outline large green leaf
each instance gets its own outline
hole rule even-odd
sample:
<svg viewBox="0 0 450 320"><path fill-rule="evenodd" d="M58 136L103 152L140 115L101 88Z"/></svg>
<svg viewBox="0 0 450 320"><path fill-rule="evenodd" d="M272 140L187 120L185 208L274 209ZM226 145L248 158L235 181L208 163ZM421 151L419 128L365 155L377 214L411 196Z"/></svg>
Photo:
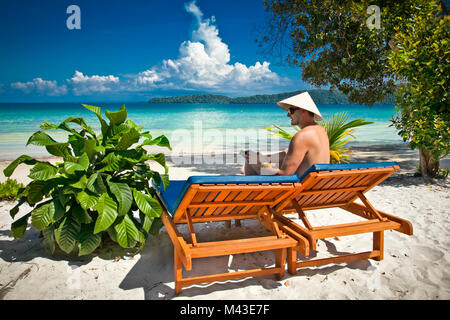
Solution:
<svg viewBox="0 0 450 320"><path fill-rule="evenodd" d="M140 211L139 214L140 220L142 227L143 230L148 234L149 234L151 226L152 226L153 220L156 219L152 217L148 217L148 216L144 214Z"/></svg>
<svg viewBox="0 0 450 320"><path fill-rule="evenodd" d="M72 252L75 247L81 227L81 224L75 219L73 219L71 215L67 215L63 220L55 232L55 237L57 242L59 246L64 252L68 253Z"/></svg>
<svg viewBox="0 0 450 320"><path fill-rule="evenodd" d="M10 177L19 164L24 163L28 165L33 165L37 163L38 161L31 157L27 155L21 155L10 164L3 170L3 172L6 177Z"/></svg>
<svg viewBox="0 0 450 320"><path fill-rule="evenodd" d="M95 234L93 233L94 225L93 223L90 224L82 225L80 234L79 238L78 247L79 251L78 256L87 255L91 253L100 245L101 241L101 234Z"/></svg>
<svg viewBox="0 0 450 320"><path fill-rule="evenodd" d="M99 164L104 166L102 168L97 171L99 172L114 171L118 170L121 166L122 157L113 153L109 153Z"/></svg>
<svg viewBox="0 0 450 320"><path fill-rule="evenodd" d="M30 174L27 176L34 180L47 180L54 177L57 173L58 168L47 162L38 162L34 167L30 169Z"/></svg>
<svg viewBox="0 0 450 320"><path fill-rule="evenodd" d="M128 212L131 208L133 201L133 196L131 190L127 184L125 183L119 183L108 181L108 185L109 185L111 191L116 198L119 204L118 209L119 216L122 216L128 213Z"/></svg>
<svg viewBox="0 0 450 320"><path fill-rule="evenodd" d="M139 239L139 231L136 227L134 223L127 213L125 216L121 217L117 224L115 225L115 229L117 233L117 242L123 247L127 248L134 247Z"/></svg>
<svg viewBox="0 0 450 320"><path fill-rule="evenodd" d="M165 172L167 175L168 169L166 165L165 158L165 157L164 153L159 153L155 154L151 154L146 156L146 159L149 160L155 161L165 168Z"/></svg>
<svg viewBox="0 0 450 320"><path fill-rule="evenodd" d="M28 220L31 215L31 212L30 212L11 224L11 231L15 239L21 238L26 230L26 228L28 224Z"/></svg>
<svg viewBox="0 0 450 320"><path fill-rule="evenodd" d="M60 143L56 141L51 137L47 134L41 131L37 131L29 138L26 145L32 144L35 145L40 146L44 146L56 144Z"/></svg>
<svg viewBox="0 0 450 320"><path fill-rule="evenodd" d="M139 146L150 145L155 145L163 147L168 147L171 151L172 149L169 142L169 141L166 136L163 135L159 136L154 139L147 139Z"/></svg>
<svg viewBox="0 0 450 320"><path fill-rule="evenodd" d="M64 164L64 169L67 174L72 174L76 171L84 171L88 169L89 165L89 159L86 153L83 153L77 160L77 162L65 161Z"/></svg>
<svg viewBox="0 0 450 320"><path fill-rule="evenodd" d="M109 127L105 120L102 118L101 113L101 108L94 106L83 104L82 104L85 108L95 113L100 121L102 134L104 139L107 138L107 134L109 129Z"/></svg>
<svg viewBox="0 0 450 320"><path fill-rule="evenodd" d="M90 216L85 209L78 205L73 205L71 208L71 212L74 219L76 219L79 223L84 224L89 224L93 222L92 218Z"/></svg>
<svg viewBox="0 0 450 320"><path fill-rule="evenodd" d="M55 209L53 201L50 201L43 204L41 204L35 207L32 211L32 216L31 223L35 228L39 230L43 230L49 225L53 222L53 218L55 211Z"/></svg>
<svg viewBox="0 0 450 320"><path fill-rule="evenodd" d="M43 230L44 242L47 246L52 254L54 253L56 247L55 242L56 242L55 235L55 231L53 223L52 225L50 225L45 229Z"/></svg>
<svg viewBox="0 0 450 320"><path fill-rule="evenodd" d="M62 157L65 159L70 159L72 156L72 154L69 148L69 143L56 143L54 144L50 144L45 146L46 150L51 154L57 156Z"/></svg>
<svg viewBox="0 0 450 320"><path fill-rule="evenodd" d="M134 144L138 142L140 138L140 134L136 129L132 128L128 131L123 133L120 138L117 144L116 149L117 150L125 150L132 146Z"/></svg>
<svg viewBox="0 0 450 320"><path fill-rule="evenodd" d="M110 121L112 125L119 125L125 121L127 117L127 111L124 104L122 106L119 111L115 112L112 112L107 110L106 109L105 114Z"/></svg>
<svg viewBox="0 0 450 320"><path fill-rule="evenodd" d="M26 187L26 191L28 203L32 205L37 203L41 201L44 196L45 182L46 181L37 180L30 182Z"/></svg>
<svg viewBox="0 0 450 320"><path fill-rule="evenodd" d="M145 214L150 217L160 217L161 213L162 213L162 209L160 205L157 200L153 199L151 196L144 194L141 192L135 189L133 189L133 194L137 205L140 210Z"/></svg>
<svg viewBox="0 0 450 320"><path fill-rule="evenodd" d="M95 207L99 200L99 196L93 193L84 191L80 191L76 196L76 198L81 207L86 210Z"/></svg>
<svg viewBox="0 0 450 320"><path fill-rule="evenodd" d="M102 177L102 174L98 173L94 173L89 179L87 184L87 188L91 191L95 193L100 194L107 192L106 185L105 187L104 181Z"/></svg>
<svg viewBox="0 0 450 320"><path fill-rule="evenodd" d="M14 218L17 213L18 213L19 209L19 208L22 204L26 202L27 198L26 197L22 197L14 207L10 210L10 214L11 218L15 219Z"/></svg>
<svg viewBox="0 0 450 320"><path fill-rule="evenodd" d="M98 216L95 224L94 233L98 233L107 229L113 224L118 215L117 210L117 203L106 193L102 194L94 208L98 212Z"/></svg>

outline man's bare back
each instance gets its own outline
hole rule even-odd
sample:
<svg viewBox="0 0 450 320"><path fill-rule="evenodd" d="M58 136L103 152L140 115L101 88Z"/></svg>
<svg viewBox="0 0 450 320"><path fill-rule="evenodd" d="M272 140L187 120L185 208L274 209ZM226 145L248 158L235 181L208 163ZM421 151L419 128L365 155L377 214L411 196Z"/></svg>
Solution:
<svg viewBox="0 0 450 320"><path fill-rule="evenodd" d="M330 158L329 141L326 131L322 126L316 124L305 127L294 135L290 143L289 148L281 166L280 174L291 174L296 173L300 176L315 163L329 163Z"/></svg>

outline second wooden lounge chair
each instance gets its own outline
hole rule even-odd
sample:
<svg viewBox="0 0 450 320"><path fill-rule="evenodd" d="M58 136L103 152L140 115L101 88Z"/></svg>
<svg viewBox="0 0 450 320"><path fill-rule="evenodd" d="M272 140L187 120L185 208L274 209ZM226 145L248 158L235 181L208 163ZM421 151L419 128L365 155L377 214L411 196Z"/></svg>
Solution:
<svg viewBox="0 0 450 320"><path fill-rule="evenodd" d="M284 232L280 230L274 221L270 209L288 197L295 191L294 184L299 182L298 175L280 176L255 176L225 175L223 176L194 176L185 181L170 181L169 187L164 191L158 188L159 200L163 205L162 220L174 246L175 294L181 293L183 287L195 284L264 275L275 274L280 278L284 276L287 248L299 247L302 252L307 251L308 244L306 238L293 239ZM262 251L275 250L275 266L272 267L193 277L183 277L182 266L187 270L192 270L192 259ZM233 219L256 219L274 234L269 236L209 242L198 242L194 228L194 223L214 221L229 221ZM185 239L177 228L177 224L187 224L189 233L189 239Z"/></svg>
<svg viewBox="0 0 450 320"><path fill-rule="evenodd" d="M298 238L299 234L308 240L309 248L316 251L316 240L365 233L373 233L373 247L371 251L359 253L347 254L321 259L297 261L296 251L289 249L288 254L288 269L290 274L295 274L297 268L371 258L378 260L383 260L384 242L384 230L394 230L409 235L413 234L412 224L408 221L378 210L371 204L364 194L396 172L400 168L396 162L385 162L383 163L326 164L313 165L301 178L301 184L295 184L295 190L287 197L271 210L278 227L294 238ZM365 219L365 220L351 223L322 226L312 226L304 212L323 208L339 208ZM283 215L288 213L296 213L302 222L303 226L294 222ZM296 249L305 256L308 256L308 250ZM355 200L360 200L362 204L356 203Z"/></svg>

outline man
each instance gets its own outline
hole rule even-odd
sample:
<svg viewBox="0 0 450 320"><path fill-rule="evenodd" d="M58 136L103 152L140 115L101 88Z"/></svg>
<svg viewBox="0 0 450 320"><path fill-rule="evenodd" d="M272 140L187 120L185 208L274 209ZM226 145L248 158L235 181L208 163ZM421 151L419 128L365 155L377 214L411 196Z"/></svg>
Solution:
<svg viewBox="0 0 450 320"><path fill-rule="evenodd" d="M291 118L291 125L299 125L301 129L295 134L290 142L288 149L277 154L267 156L246 152L246 160L242 172L247 175L252 174L261 174L261 165L265 162L279 162L279 169L272 168L264 169L272 174L284 175L295 174L300 176L312 165L318 163L329 163L330 159L329 140L325 129L315 122L323 119L317 107L307 91L281 101L276 104L288 112L287 116ZM253 163L256 158L256 164Z"/></svg>

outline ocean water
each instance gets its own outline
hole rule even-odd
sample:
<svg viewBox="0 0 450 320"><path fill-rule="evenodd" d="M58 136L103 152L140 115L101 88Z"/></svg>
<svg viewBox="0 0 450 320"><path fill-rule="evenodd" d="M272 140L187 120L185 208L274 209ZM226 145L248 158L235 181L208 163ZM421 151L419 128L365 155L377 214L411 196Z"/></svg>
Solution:
<svg viewBox="0 0 450 320"><path fill-rule="evenodd" d="M161 134L167 135L175 152L202 153L210 151L239 151L245 148L259 149L263 146L271 151L287 147L287 140L272 137L264 128L276 124L291 132L295 132L290 126L290 121L285 112L274 104L151 104L144 102L140 103L126 103L128 118L148 130L155 137ZM25 146L29 136L36 131L44 120L57 125L70 116L81 117L96 131L101 131L97 117L79 103L0 103L0 160L13 159L22 154L36 156L47 155L45 147ZM350 120L363 118L374 123L355 129L350 145L366 146L373 145L401 144L402 140L390 124L390 120L396 111L393 105L379 105L370 107L350 103L349 105L317 105L324 118L336 113L346 111L350 116ZM122 103L91 103L105 110L115 111L119 109ZM51 130L47 132L57 141L65 141L67 135L62 131Z"/></svg>

